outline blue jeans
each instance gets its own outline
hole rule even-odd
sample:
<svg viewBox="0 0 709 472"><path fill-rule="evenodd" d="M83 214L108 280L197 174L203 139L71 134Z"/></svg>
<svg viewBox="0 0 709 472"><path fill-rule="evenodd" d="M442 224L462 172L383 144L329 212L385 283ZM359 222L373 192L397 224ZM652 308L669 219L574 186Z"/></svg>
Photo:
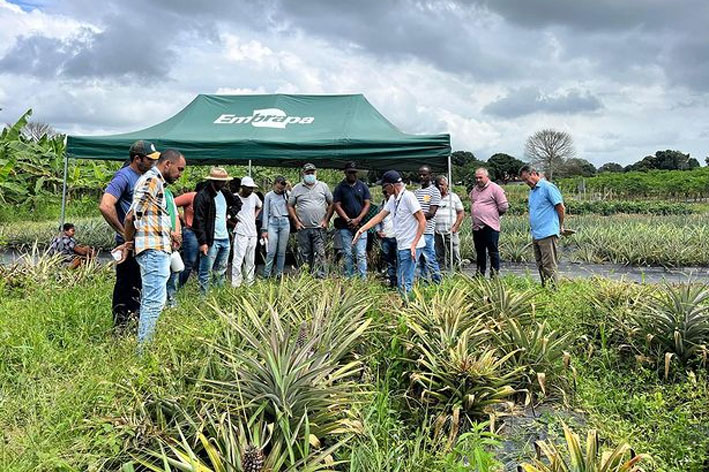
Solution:
<svg viewBox="0 0 709 472"><path fill-rule="evenodd" d="M397 244L395 238L382 238L380 242L382 257L383 261L386 263L387 277L391 288L397 286Z"/></svg>
<svg viewBox="0 0 709 472"><path fill-rule="evenodd" d="M411 290L414 282L417 262L421 257L424 248L420 248L416 250L416 260L412 260L410 249L409 248L401 250L397 250L398 262L397 272L398 282L398 287L403 296L406 297Z"/></svg>
<svg viewBox="0 0 709 472"><path fill-rule="evenodd" d="M138 329L138 341L140 345L150 342L155 332L157 321L166 301L166 287L170 274L170 253L149 249L140 253L136 258L140 268L142 283L140 314Z"/></svg>
<svg viewBox="0 0 709 472"><path fill-rule="evenodd" d="M167 303L168 307L173 307L177 306L176 298L176 294L178 290L178 281L182 272L171 272L167 284L166 288L167 298Z"/></svg>
<svg viewBox="0 0 709 472"><path fill-rule="evenodd" d="M422 249L422 256L417 259L419 261L420 277L426 279L431 279L437 284L441 282L442 278L435 250L435 238L434 234L424 234L425 241L426 245Z"/></svg>
<svg viewBox="0 0 709 472"><path fill-rule="evenodd" d="M275 277L278 277L282 275L285 262L285 257L290 231L290 223L288 217L270 217L268 224L268 241L267 254L264 272L264 277L270 277L273 270L274 259L276 263Z"/></svg>
<svg viewBox="0 0 709 472"><path fill-rule="evenodd" d="M199 267L199 285L201 293L204 295L208 292L211 278L214 278L214 284L219 287L224 285L228 259L230 251L230 243L229 239L215 239L212 245L209 247L207 256L201 255Z"/></svg>
<svg viewBox="0 0 709 472"><path fill-rule="evenodd" d="M179 274L179 287L183 286L187 281L192 271L196 264L199 253L199 246L197 238L193 231L189 228L183 227L182 236L183 239L181 248L183 261L186 268Z"/></svg>
<svg viewBox="0 0 709 472"><path fill-rule="evenodd" d="M354 265L356 257L357 271L360 278L366 278L367 270L367 256L366 252L367 242L367 233L364 232L353 247L352 243L354 235L352 230L346 228L344 229L338 229L341 239L344 258L344 270L346 278L354 276Z"/></svg>

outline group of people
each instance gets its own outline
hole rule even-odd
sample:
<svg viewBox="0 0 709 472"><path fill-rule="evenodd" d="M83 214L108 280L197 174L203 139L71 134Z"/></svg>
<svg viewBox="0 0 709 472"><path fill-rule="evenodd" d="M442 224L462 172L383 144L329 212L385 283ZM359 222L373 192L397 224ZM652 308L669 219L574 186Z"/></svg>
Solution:
<svg viewBox="0 0 709 472"><path fill-rule="evenodd" d="M417 278L433 283L441 282L441 268L461 265L459 231L465 216L462 200L451 190L446 176L434 177L429 166L422 166L418 172L420 187L412 191L407 190L401 175L395 170L386 171L378 183L384 196L381 205L373 205L369 187L358 178L359 170L354 162L345 165L343 180L331 191L325 182L318 180L316 166L308 162L302 168L302 180L292 187L283 176L277 176L270 191L262 199L256 194L257 185L250 176L241 177L237 189L229 185L232 179L224 168L214 167L194 191L175 197L167 187L181 177L187 162L179 151L170 148L159 153L151 142L140 140L130 147L128 164L118 171L108 185L99 206L102 215L116 233L116 281L113 293L112 310L116 327L122 328L138 313L138 340L142 347L154 334L157 320L166 303L174 305L176 293L196 269L200 292L205 295L211 287L224 285L230 253L232 265L231 283L234 287L255 282L255 255L260 244L266 247L263 277L283 276L290 233L296 231L297 265L320 279L327 276L326 244L331 220L334 215L335 238L342 257L344 276L366 278L368 271L368 239L378 239L388 283L406 296ZM556 280L557 241L563 225L564 211L560 193L535 170L525 166L519 177L530 186L530 216L535 252L543 282ZM486 169L480 167L475 174L476 183L469 195L478 274L484 276L489 258L491 277L499 273L500 261L498 247L501 217L509 206L502 188L490 180Z"/></svg>

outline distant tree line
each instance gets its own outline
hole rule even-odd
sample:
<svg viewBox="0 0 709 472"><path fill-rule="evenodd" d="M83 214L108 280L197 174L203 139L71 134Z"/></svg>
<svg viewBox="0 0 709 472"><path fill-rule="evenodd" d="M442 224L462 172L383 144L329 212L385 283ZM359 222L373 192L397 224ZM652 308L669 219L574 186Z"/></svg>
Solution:
<svg viewBox="0 0 709 472"><path fill-rule="evenodd" d="M530 163L544 173L547 179L551 180L574 177L591 177L604 173L646 172L657 170L691 170L701 167L698 160L677 150L659 150L635 163L625 166L612 162L607 163L598 168L586 159L577 157L572 137L567 132L550 129L542 129L529 137L525 144L525 162L513 156L503 153L495 153L486 161L479 160L472 152L460 150L452 153L453 175L454 181L470 187L474 184L474 171L479 167L487 168L493 180L504 184L516 179L519 168L526 163ZM709 166L709 156L705 160Z"/></svg>

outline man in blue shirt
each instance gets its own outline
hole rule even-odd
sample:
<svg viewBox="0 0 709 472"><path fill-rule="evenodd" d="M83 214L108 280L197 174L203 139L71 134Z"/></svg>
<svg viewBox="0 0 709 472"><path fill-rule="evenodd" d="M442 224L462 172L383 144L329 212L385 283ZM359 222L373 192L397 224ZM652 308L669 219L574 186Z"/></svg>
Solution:
<svg viewBox="0 0 709 472"><path fill-rule="evenodd" d="M147 141L140 140L132 144L129 150L129 164L118 170L108 185L98 208L106 221L116 232L116 242L119 246L125 242L125 217L132 203L134 187L139 178L152 167L159 157L159 153L153 144ZM125 261L120 264L116 265L116 281L113 292L112 309L115 327L121 329L134 317L140 306L140 293L142 284L139 265L132 254L129 250Z"/></svg>
<svg viewBox="0 0 709 472"><path fill-rule="evenodd" d="M519 176L530 188L528 203L531 232L536 263L540 274L542 285L549 281L555 286L558 280L558 241L563 229L565 210L561 193L555 185L542 178L537 170L526 165L520 169Z"/></svg>
<svg viewBox="0 0 709 472"><path fill-rule="evenodd" d="M371 197L367 185L357 178L358 169L354 162L350 162L344 167L345 178L335 189L333 194L334 208L338 215L334 222L335 226L341 237L344 256L344 269L346 277L352 277L355 273L354 267L356 258L357 273L360 278L366 278L367 268L367 256L366 252L367 242L367 232L353 246L352 242L354 234L361 225L369 210Z"/></svg>

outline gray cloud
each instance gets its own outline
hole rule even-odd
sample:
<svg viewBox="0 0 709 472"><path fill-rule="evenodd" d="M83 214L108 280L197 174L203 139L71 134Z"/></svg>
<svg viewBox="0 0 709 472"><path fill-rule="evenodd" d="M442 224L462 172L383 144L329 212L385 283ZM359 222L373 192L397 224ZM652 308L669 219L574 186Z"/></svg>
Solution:
<svg viewBox="0 0 709 472"><path fill-rule="evenodd" d="M175 54L168 43L157 40L150 32L150 26L139 20L126 24L123 18L113 17L105 30L97 32L87 28L82 29L69 39L49 38L40 34L20 37L0 61L0 69L7 73L26 74L43 78L62 77L70 79L85 78L109 78L132 77L142 80L157 79L168 75L170 62Z"/></svg>
<svg viewBox="0 0 709 472"><path fill-rule="evenodd" d="M595 111L603 107L599 99L588 92L583 92L573 89L559 95L545 95L536 87L526 87L511 91L508 95L485 106L482 112L504 118L514 118L535 113L570 114Z"/></svg>
<svg viewBox="0 0 709 472"><path fill-rule="evenodd" d="M570 27L577 30L594 31L626 30L639 27L651 29L664 28L679 21L688 22L703 23L709 12L709 4L702 0L684 0L680 3L663 0L578 0L574 1L560 0L536 0L532 2L525 0L472 0L472 4L477 4L497 13L507 20L529 28L547 27L553 25ZM692 21L692 17L701 18L698 22Z"/></svg>

